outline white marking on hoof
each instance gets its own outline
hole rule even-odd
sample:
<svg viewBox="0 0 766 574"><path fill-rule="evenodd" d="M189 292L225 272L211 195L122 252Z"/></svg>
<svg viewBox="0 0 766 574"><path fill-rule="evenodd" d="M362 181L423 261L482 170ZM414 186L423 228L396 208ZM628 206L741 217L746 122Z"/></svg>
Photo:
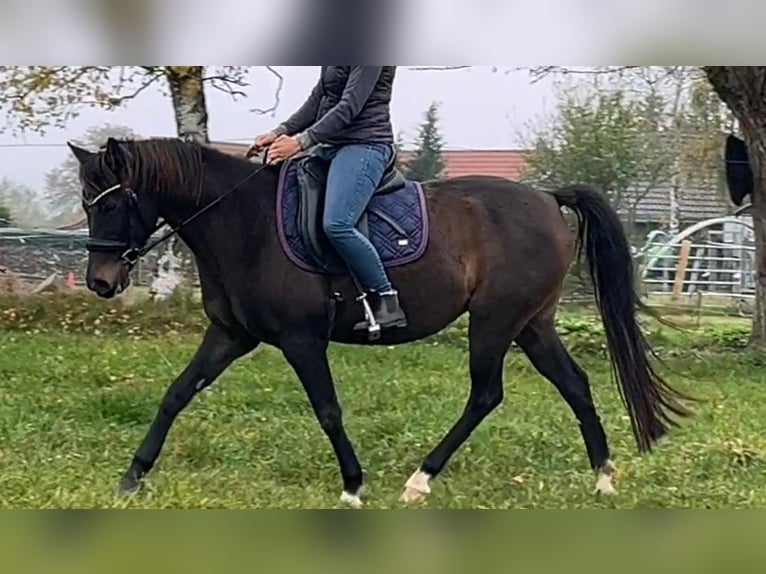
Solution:
<svg viewBox="0 0 766 574"><path fill-rule="evenodd" d="M595 490L596 493L608 495L612 495L616 493L612 483L612 479L614 474L614 464L610 461L608 461L602 468L598 470L597 480Z"/></svg>
<svg viewBox="0 0 766 574"><path fill-rule="evenodd" d="M348 492L343 491L340 497L340 501L345 504L347 504L353 508L361 508L364 506L362 501L358 494L352 494Z"/></svg>
<svg viewBox="0 0 766 574"><path fill-rule="evenodd" d="M404 491L400 497L400 501L409 504L417 503L423 501L431 491L429 483L432 476L418 469L406 482Z"/></svg>

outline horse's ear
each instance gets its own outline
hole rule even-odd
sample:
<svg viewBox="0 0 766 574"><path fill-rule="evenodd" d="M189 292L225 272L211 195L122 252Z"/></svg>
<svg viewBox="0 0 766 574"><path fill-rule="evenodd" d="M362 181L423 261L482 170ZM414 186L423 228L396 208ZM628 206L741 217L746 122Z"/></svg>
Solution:
<svg viewBox="0 0 766 574"><path fill-rule="evenodd" d="M126 166L126 152L121 142L112 137L109 137L104 147L104 156L106 164L117 174L123 174Z"/></svg>
<svg viewBox="0 0 766 574"><path fill-rule="evenodd" d="M81 163L83 163L95 154L89 151L79 147L75 145L70 142L66 142L68 146L73 153L77 160Z"/></svg>

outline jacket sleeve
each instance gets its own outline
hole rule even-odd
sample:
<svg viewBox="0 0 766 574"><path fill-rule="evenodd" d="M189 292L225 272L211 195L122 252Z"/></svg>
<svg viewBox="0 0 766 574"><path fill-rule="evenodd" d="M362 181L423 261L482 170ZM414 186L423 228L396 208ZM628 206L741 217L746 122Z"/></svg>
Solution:
<svg viewBox="0 0 766 574"><path fill-rule="evenodd" d="M345 88L338 103L329 110L319 120L297 136L298 141L303 149L322 142L336 134L349 124L362 110L373 90L383 70L383 66L356 66L351 69Z"/></svg>
<svg viewBox="0 0 766 574"><path fill-rule="evenodd" d="M280 124L274 131L278 135L287 135L291 136L303 131L314 123L318 112L321 98L321 78L312 90L309 96L299 109L295 112L285 121Z"/></svg>

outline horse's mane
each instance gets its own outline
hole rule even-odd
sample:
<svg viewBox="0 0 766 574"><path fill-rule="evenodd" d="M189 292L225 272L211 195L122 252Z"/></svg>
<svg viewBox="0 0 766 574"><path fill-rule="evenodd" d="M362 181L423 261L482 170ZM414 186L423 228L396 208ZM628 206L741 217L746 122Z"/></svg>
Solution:
<svg viewBox="0 0 766 574"><path fill-rule="evenodd" d="M155 138L143 140L122 140L121 142L128 154L129 159L127 165L130 182L141 182L142 188L151 189L155 193L165 195L188 193L196 197L197 202L201 201L204 178L203 150L201 145L171 138Z"/></svg>
<svg viewBox="0 0 766 574"><path fill-rule="evenodd" d="M119 140L129 155L128 167L130 180L134 182L140 181L142 186L162 195L175 197L191 195L199 205L203 200L205 165L220 159L222 161L241 164L244 168L249 165L254 169L258 169L262 162L253 162L219 150L209 145L195 142L189 142L176 138L153 138L141 140Z"/></svg>

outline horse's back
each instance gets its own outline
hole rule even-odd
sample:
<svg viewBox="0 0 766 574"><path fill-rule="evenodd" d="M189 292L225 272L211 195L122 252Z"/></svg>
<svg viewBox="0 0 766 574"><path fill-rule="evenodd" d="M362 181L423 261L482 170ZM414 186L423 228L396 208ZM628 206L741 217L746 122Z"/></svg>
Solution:
<svg viewBox="0 0 766 574"><path fill-rule="evenodd" d="M487 278L510 269L522 269L535 275L543 283L548 284L562 279L572 259L575 238L566 221L554 196L531 186L499 177L487 176L461 176L423 184L432 223L431 237L440 243L440 248L454 254L468 267L475 269L474 276Z"/></svg>
<svg viewBox="0 0 766 574"><path fill-rule="evenodd" d="M500 240L506 239L520 241L522 237L540 240L560 241L570 239L570 233L555 197L550 194L523 183L496 176L467 175L423 183L431 218L437 226L441 220L451 222L456 219L468 224L468 219L473 219L481 232L490 234Z"/></svg>

